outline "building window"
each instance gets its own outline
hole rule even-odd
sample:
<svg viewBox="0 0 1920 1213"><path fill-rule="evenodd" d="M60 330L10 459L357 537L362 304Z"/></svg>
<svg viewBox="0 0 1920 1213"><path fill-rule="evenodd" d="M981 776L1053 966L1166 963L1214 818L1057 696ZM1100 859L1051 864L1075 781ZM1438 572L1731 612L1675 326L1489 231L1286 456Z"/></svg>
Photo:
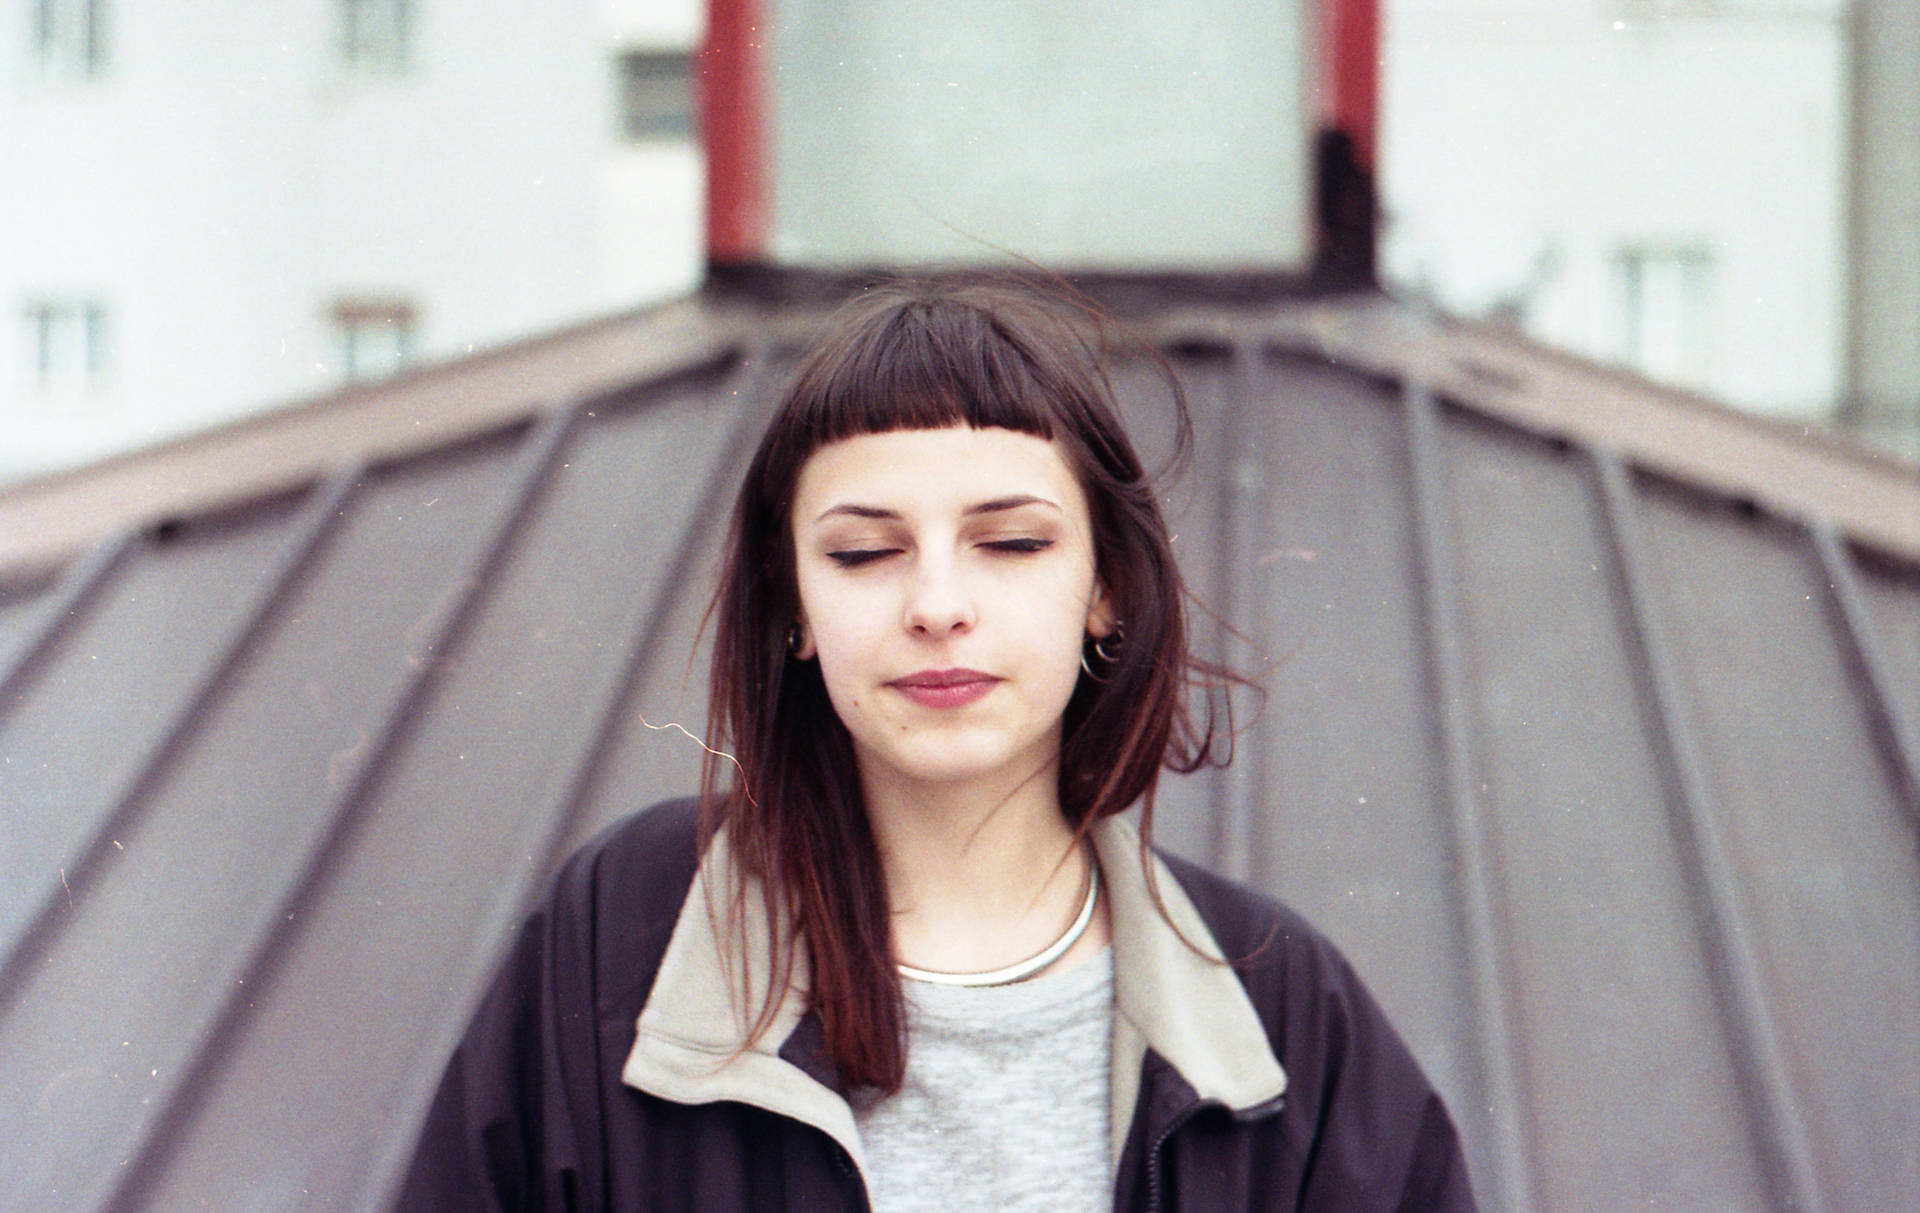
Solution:
<svg viewBox="0 0 1920 1213"><path fill-rule="evenodd" d="M413 0L340 0L342 57L348 73L360 75L400 75L411 65L414 12Z"/></svg>
<svg viewBox="0 0 1920 1213"><path fill-rule="evenodd" d="M340 359L340 376L343 382L353 383L388 377L404 368L412 357L414 312L409 304L386 301L348 301L336 306L334 316Z"/></svg>
<svg viewBox="0 0 1920 1213"><path fill-rule="evenodd" d="M28 349L28 364L35 390L42 394L75 394L96 388L105 380L108 364L106 309L96 301L37 300L29 303L25 313Z"/></svg>
<svg viewBox="0 0 1920 1213"><path fill-rule="evenodd" d="M82 79L99 75L105 63L104 26L106 0L33 0L32 52L36 66L46 75Z"/></svg>
<svg viewBox="0 0 1920 1213"><path fill-rule="evenodd" d="M1620 302L1620 359L1651 378L1689 386L1703 385L1710 369L1712 255L1704 248L1696 245L1633 245L1622 248L1614 255Z"/></svg>
<svg viewBox="0 0 1920 1213"><path fill-rule="evenodd" d="M692 78L692 55L684 50L626 50L617 57L618 112L621 136L628 141L681 140L692 138L695 126Z"/></svg>

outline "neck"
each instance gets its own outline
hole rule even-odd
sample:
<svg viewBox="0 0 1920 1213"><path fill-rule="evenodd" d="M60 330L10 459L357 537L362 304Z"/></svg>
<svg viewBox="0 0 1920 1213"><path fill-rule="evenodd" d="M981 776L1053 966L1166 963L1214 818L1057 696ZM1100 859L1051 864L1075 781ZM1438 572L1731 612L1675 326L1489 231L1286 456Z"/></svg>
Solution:
<svg viewBox="0 0 1920 1213"><path fill-rule="evenodd" d="M895 958L922 968L958 972L993 969L1024 959L1053 942L1071 924L1083 901L1092 856L1079 846L1057 803L1056 770L1050 766L1010 787L984 787L973 784L908 784L863 778L863 789L890 895ZM1072 965L1104 946L1108 936L1104 900L1092 928L1054 967Z"/></svg>

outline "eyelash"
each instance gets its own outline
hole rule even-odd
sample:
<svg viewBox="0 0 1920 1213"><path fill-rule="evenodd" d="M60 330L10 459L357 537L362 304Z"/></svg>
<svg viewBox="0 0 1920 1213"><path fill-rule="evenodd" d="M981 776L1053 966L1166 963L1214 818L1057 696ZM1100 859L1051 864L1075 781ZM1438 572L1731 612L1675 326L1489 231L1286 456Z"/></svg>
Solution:
<svg viewBox="0 0 1920 1213"><path fill-rule="evenodd" d="M828 557L844 568L856 568L896 553L900 549L851 549L827 552Z"/></svg>
<svg viewBox="0 0 1920 1213"><path fill-rule="evenodd" d="M999 554L1020 555L1036 553L1050 548L1055 542L1051 539L1033 537L989 541L980 546ZM827 556L843 568L857 568L895 554L902 550L895 548L878 548L874 549L849 549L827 552Z"/></svg>

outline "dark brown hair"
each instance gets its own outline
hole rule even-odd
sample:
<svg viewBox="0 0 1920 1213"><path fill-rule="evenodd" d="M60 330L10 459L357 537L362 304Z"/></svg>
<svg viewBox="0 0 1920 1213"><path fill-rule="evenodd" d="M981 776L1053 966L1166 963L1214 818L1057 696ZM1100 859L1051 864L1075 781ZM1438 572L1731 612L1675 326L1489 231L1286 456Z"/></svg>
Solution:
<svg viewBox="0 0 1920 1213"><path fill-rule="evenodd" d="M1151 837L1153 795L1161 767L1190 772L1212 759L1215 740L1212 700L1198 713L1188 699L1198 682L1213 686L1220 671L1190 656L1181 583L1152 478L1125 433L1105 366L1118 353L1141 357L1160 370L1174 424L1176 462L1188 444L1189 422L1180 386L1162 357L1138 341L1116 348L1117 327L1089 307L1001 280L949 279L872 286L834 315L781 399L739 491L712 616L716 628L710 687L709 756L703 776L703 840L722 827L743 874L760 880L768 918L790 932L774 938L773 983L755 1031L768 1028L803 938L810 958L812 1000L843 1084L891 1093L903 1079L906 1052L904 1006L891 952L888 897L864 805L850 737L831 706L817 663L794 660L789 645L799 609L789 506L803 464L821 446L859 434L956 426L1009 429L1057 442L1088 500L1096 571L1125 633L1086 659L1099 678L1082 676L1065 710L1058 778L1060 807L1077 831L1141 801L1141 833Z"/></svg>

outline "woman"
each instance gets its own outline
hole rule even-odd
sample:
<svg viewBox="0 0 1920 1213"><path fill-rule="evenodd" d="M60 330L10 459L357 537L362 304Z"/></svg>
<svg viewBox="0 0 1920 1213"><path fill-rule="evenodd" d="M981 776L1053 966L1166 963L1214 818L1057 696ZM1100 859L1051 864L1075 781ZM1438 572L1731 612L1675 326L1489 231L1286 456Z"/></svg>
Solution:
<svg viewBox="0 0 1920 1213"><path fill-rule="evenodd" d="M1122 428L1097 353L1071 311L1002 285L945 283L872 289L836 317L783 399L741 487L717 600L709 764L701 799L638 813L572 858L533 917L449 1067L399 1207L410 1209L1467 1209L1472 1203L1453 1128L1438 1098L1344 961L1288 910L1146 847L1160 767L1190 770L1209 759L1213 724L1192 722L1181 588L1154 490ZM1139 834L1116 814L1139 804Z"/></svg>

